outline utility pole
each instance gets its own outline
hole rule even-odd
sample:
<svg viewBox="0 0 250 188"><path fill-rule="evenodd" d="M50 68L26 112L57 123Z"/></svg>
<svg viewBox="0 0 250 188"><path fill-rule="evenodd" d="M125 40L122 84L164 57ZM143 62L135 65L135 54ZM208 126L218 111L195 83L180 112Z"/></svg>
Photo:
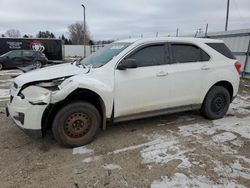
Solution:
<svg viewBox="0 0 250 188"><path fill-rule="evenodd" d="M226 18L225 31L229 30L228 29L228 24L229 14L230 0L227 0L227 7Z"/></svg>
<svg viewBox="0 0 250 188"><path fill-rule="evenodd" d="M83 38L84 42L84 59L86 56L86 16L85 11L86 9L84 5L83 4L81 5L83 8L83 17L84 31L84 40Z"/></svg>
<svg viewBox="0 0 250 188"><path fill-rule="evenodd" d="M206 24L205 37L206 39L208 36L208 24Z"/></svg>

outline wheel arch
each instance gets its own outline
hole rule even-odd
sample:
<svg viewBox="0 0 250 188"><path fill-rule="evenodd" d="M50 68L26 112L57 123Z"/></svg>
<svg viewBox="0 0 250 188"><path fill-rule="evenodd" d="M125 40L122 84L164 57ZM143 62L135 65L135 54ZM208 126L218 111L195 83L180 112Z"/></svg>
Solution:
<svg viewBox="0 0 250 188"><path fill-rule="evenodd" d="M219 81L215 83L210 87L206 93L204 98L203 99L203 103L205 99L210 90L215 86L220 86L225 88L229 92L231 101L233 100L233 96L234 90L232 83L228 82L230 81L223 80L221 81Z"/></svg>
<svg viewBox="0 0 250 188"><path fill-rule="evenodd" d="M228 81L222 81L218 82L212 86L221 86L227 89L230 95L231 100L232 102L233 97L234 89L232 84Z"/></svg>
<svg viewBox="0 0 250 188"><path fill-rule="evenodd" d="M57 112L62 108L68 104L75 101L82 101L80 100L86 101L90 103L96 107L100 114L102 119L102 129L106 130L106 124L107 120L106 115L106 107L104 102L102 98L95 92L88 89L84 89L78 88L71 93L62 101L55 103L56 104L51 104L48 106L43 114L42 121L42 132L43 136L46 134L47 130L51 128L53 120Z"/></svg>

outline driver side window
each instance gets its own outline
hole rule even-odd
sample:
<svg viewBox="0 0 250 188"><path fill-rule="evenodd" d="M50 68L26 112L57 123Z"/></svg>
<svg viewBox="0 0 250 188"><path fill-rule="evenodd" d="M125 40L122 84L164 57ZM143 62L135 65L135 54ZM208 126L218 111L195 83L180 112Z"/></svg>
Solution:
<svg viewBox="0 0 250 188"><path fill-rule="evenodd" d="M8 56L11 58L14 58L21 57L21 51L15 51L11 52Z"/></svg>
<svg viewBox="0 0 250 188"><path fill-rule="evenodd" d="M138 67L142 67L159 65L163 65L165 60L165 55L164 44L161 44L157 45L153 45L145 47L139 50L127 58L131 59L135 59Z"/></svg>

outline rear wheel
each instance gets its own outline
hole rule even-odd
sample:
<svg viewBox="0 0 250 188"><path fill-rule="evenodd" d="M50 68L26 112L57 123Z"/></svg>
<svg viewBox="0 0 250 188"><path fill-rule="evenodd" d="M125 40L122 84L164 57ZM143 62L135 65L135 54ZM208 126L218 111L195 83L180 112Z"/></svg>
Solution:
<svg viewBox="0 0 250 188"><path fill-rule="evenodd" d="M37 68L35 69L38 69L42 67L42 62L38 61L35 61L33 65Z"/></svg>
<svg viewBox="0 0 250 188"><path fill-rule="evenodd" d="M4 64L0 63L0 71L3 70L3 65Z"/></svg>
<svg viewBox="0 0 250 188"><path fill-rule="evenodd" d="M202 114L207 118L212 120L217 119L223 118L227 112L230 104L230 95L227 89L221 86L213 86L206 96L201 109Z"/></svg>
<svg viewBox="0 0 250 188"><path fill-rule="evenodd" d="M74 102L69 104L60 110L57 114L53 122L52 129L55 139L62 145L66 147L76 147L84 145L89 143L93 140L96 135L100 130L101 123L101 119L100 114L96 108L92 104L85 102Z"/></svg>

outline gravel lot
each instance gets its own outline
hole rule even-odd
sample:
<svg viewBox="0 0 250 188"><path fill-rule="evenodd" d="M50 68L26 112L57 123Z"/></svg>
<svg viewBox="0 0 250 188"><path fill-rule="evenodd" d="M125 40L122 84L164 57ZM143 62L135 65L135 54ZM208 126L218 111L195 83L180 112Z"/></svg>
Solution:
<svg viewBox="0 0 250 188"><path fill-rule="evenodd" d="M20 70L0 71L0 187L28 187L32 188L37 187L81 188L90 187L120 187L139 188L150 187L155 188L178 187L212 187L216 188L229 187L250 187L250 80L242 80L239 94L231 106L227 115L223 120L209 121L200 116L198 112L188 112L117 124L100 133L97 139L87 146L73 149L66 149L58 146L50 132L44 139L33 139L27 136L15 126L11 119L6 117L4 107L8 100L8 88L11 83L12 77L21 74Z"/></svg>

